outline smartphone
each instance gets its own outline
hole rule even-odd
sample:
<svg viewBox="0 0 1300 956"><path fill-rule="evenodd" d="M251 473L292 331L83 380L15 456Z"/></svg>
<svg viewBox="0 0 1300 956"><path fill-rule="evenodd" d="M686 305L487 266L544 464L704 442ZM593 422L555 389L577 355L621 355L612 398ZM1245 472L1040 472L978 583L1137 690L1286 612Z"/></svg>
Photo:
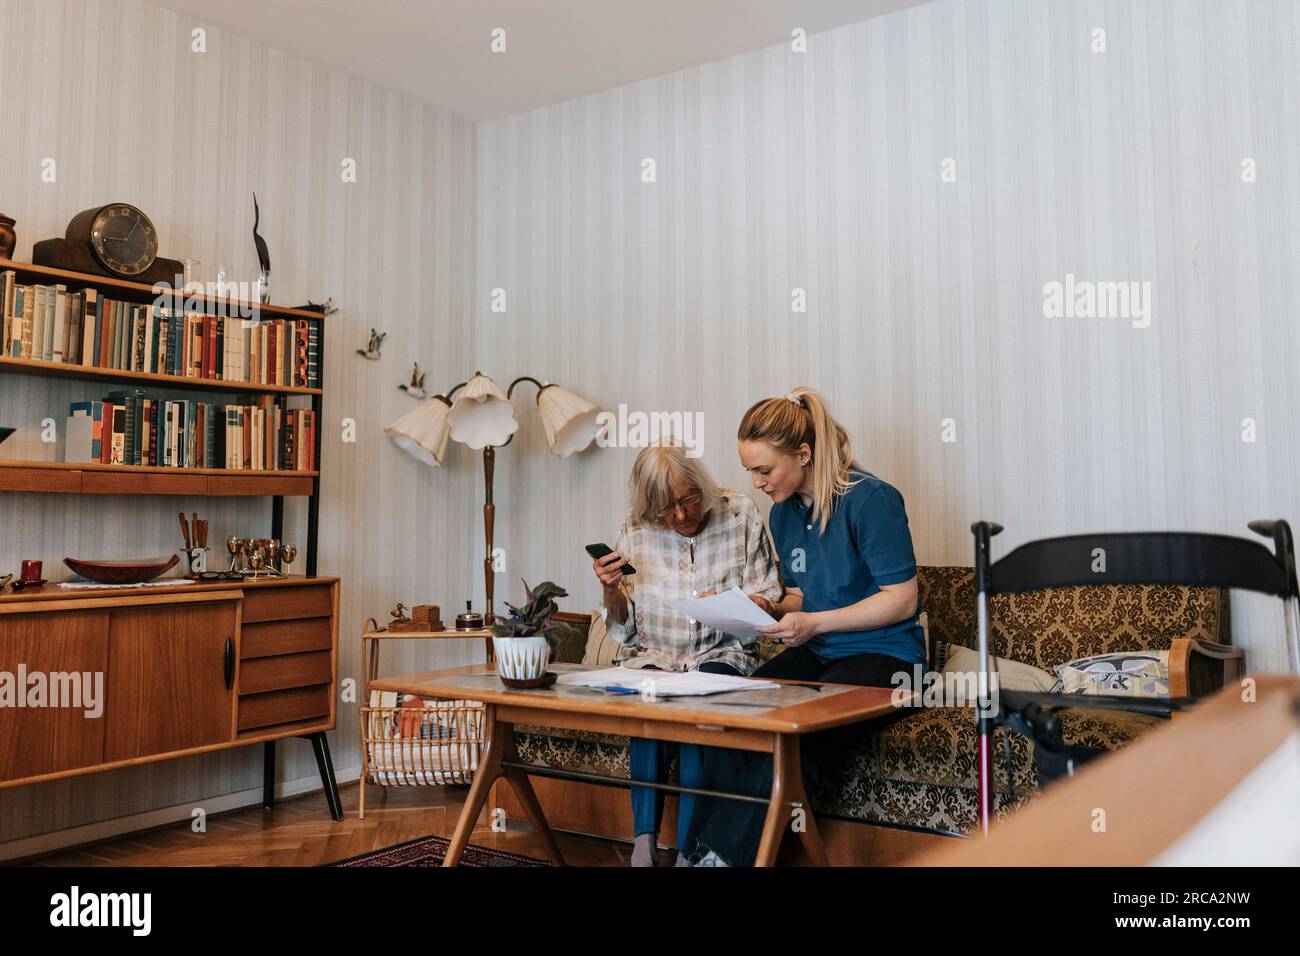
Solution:
<svg viewBox="0 0 1300 956"><path fill-rule="evenodd" d="M603 543L585 545L585 550L594 560L598 560L612 553L613 549L609 546ZM632 575L636 573L635 568L629 563L625 563L620 570L625 575Z"/></svg>

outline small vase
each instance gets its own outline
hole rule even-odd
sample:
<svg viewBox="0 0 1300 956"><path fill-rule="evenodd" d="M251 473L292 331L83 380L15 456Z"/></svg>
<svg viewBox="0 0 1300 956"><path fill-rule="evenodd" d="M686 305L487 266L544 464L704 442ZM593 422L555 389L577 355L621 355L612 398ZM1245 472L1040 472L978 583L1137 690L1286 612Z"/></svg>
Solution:
<svg viewBox="0 0 1300 956"><path fill-rule="evenodd" d="M543 686L549 676L546 669L550 661L550 644L545 636L510 637L494 637L493 641L498 676L509 686Z"/></svg>
<svg viewBox="0 0 1300 956"><path fill-rule="evenodd" d="M16 221L12 218L0 213L0 258L11 259L16 247L16 233L14 228Z"/></svg>

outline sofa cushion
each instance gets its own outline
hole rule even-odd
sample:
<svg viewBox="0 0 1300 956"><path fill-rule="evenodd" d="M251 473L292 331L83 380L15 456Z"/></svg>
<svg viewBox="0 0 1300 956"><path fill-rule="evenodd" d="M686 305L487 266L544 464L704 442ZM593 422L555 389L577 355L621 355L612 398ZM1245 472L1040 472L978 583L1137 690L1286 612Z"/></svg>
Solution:
<svg viewBox="0 0 1300 956"><path fill-rule="evenodd" d="M600 610L593 609L590 613L590 623L584 653L581 660L582 665L603 668L612 666L624 647L608 635L605 617Z"/></svg>
<svg viewBox="0 0 1300 956"><path fill-rule="evenodd" d="M1168 660L1169 650L1129 652L1098 655L1061 664L1056 668L1058 679L1051 691L1058 693L1076 695L1101 695L1167 699L1170 695Z"/></svg>
<svg viewBox="0 0 1300 956"><path fill-rule="evenodd" d="M997 686L1003 690L1039 692L1049 692L1057 681L1052 674L1030 665L1006 658L995 657L991 661L997 680ZM962 646L939 642L936 664L939 671L979 676L979 658L976 650Z"/></svg>

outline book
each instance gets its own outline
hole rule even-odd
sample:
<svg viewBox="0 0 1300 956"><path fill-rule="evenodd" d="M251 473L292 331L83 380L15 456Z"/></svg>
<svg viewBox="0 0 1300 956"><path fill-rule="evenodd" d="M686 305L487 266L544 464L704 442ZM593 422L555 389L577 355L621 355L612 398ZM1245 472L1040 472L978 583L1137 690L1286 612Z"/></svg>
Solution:
<svg viewBox="0 0 1300 956"><path fill-rule="evenodd" d="M42 357L45 361L53 361L54 327L56 307L57 291L54 286L46 286L44 333L44 342Z"/></svg>
<svg viewBox="0 0 1300 956"><path fill-rule="evenodd" d="M282 470L293 470L294 452L294 444L293 439L296 416L296 410L290 409L285 412L284 423L280 435L280 452L278 466Z"/></svg>
<svg viewBox="0 0 1300 956"><path fill-rule="evenodd" d="M227 320L221 317L216 317L215 348L216 361L215 378L219 380L226 380L226 350L225 333Z"/></svg>
<svg viewBox="0 0 1300 956"><path fill-rule="evenodd" d="M160 413L160 442L162 446L162 462L164 466L175 466L175 401L168 400L164 402Z"/></svg>
<svg viewBox="0 0 1300 956"><path fill-rule="evenodd" d="M97 290L90 288L84 290L82 322L82 340L79 355L81 365L91 366L95 365L95 349L97 338L96 315L99 299Z"/></svg>
<svg viewBox="0 0 1300 956"><path fill-rule="evenodd" d="M121 464L125 463L126 409L120 406L112 405L112 426L111 435L110 464ZM110 406L107 402L106 408Z"/></svg>
<svg viewBox="0 0 1300 956"><path fill-rule="evenodd" d="M105 402L113 401L115 410L121 406L124 415L122 464L141 465L139 425L141 405L143 390L134 390L117 390L109 393L105 398Z"/></svg>
<svg viewBox="0 0 1300 956"><path fill-rule="evenodd" d="M139 419L137 425L139 437L139 459L137 463L143 465L152 465L149 442L150 436L149 421L150 407L152 403L151 399L145 398L140 401Z"/></svg>
<svg viewBox="0 0 1300 956"><path fill-rule="evenodd" d="M64 432L64 462L73 463L87 463L91 461L93 438L93 420L86 414L67 417Z"/></svg>
<svg viewBox="0 0 1300 956"><path fill-rule="evenodd" d="M88 402L71 402L65 429L65 441L64 462L88 463L97 460L97 439L99 430L95 415L95 406L100 403Z"/></svg>
<svg viewBox="0 0 1300 956"><path fill-rule="evenodd" d="M101 400L89 403L92 407L91 414L93 421L91 461L100 461L102 457L103 433L104 423L103 419L104 404Z"/></svg>
<svg viewBox="0 0 1300 956"><path fill-rule="evenodd" d="M132 306L133 320L132 324L133 336L132 364L131 370L141 372L148 371L146 364L147 354L146 348L147 334L146 309L142 306Z"/></svg>
<svg viewBox="0 0 1300 956"><path fill-rule="evenodd" d="M188 328L189 336L189 368L187 374L191 377L202 377L202 362L203 354L202 345L201 316L192 313L188 318L190 323Z"/></svg>
<svg viewBox="0 0 1300 956"><path fill-rule="evenodd" d="M157 373L157 323L154 306L143 305L145 331L144 362L143 371L153 374Z"/></svg>
<svg viewBox="0 0 1300 956"><path fill-rule="evenodd" d="M180 362L179 353L179 334L180 318L174 310L169 310L166 319L168 327L167 352L167 374L177 375Z"/></svg>
<svg viewBox="0 0 1300 956"><path fill-rule="evenodd" d="M96 349L96 358L95 365L101 368L108 367L111 356L110 340L111 313L112 305L111 300L105 299L100 300L97 306L97 319L96 323L99 339Z"/></svg>
<svg viewBox="0 0 1300 956"><path fill-rule="evenodd" d="M163 462L159 447L159 411L162 403L155 399L151 404L149 412L150 452L149 464L156 466L161 466Z"/></svg>
<svg viewBox="0 0 1300 956"><path fill-rule="evenodd" d="M267 375L265 380L266 384L275 384L277 379L276 372L278 358L281 353L279 349L278 322L272 322L267 324Z"/></svg>
<svg viewBox="0 0 1300 956"><path fill-rule="evenodd" d="M39 360L43 358L44 346L44 334L46 307L46 287L37 283L32 287L34 291L30 357Z"/></svg>
<svg viewBox="0 0 1300 956"><path fill-rule="evenodd" d="M158 371L162 374L170 374L169 330L170 326L170 317L166 307L157 307L158 315L158 326L159 350Z"/></svg>
<svg viewBox="0 0 1300 956"><path fill-rule="evenodd" d="M260 323L253 323L249 330L249 364L247 374L243 380L254 384L258 382L258 370L260 366L261 339L260 328Z"/></svg>
<svg viewBox="0 0 1300 956"><path fill-rule="evenodd" d="M52 300L53 306L53 321L50 327L49 344L46 358L50 361L62 363L64 359L67 333L66 325L67 317L67 293L66 286L60 284L55 286Z"/></svg>
<svg viewBox="0 0 1300 956"><path fill-rule="evenodd" d="M319 363L319 321L305 320L308 326L307 375L307 387L320 388L321 377Z"/></svg>
<svg viewBox="0 0 1300 956"><path fill-rule="evenodd" d="M16 273L11 270L7 270L0 275L0 312L3 316L3 332L0 338L0 354L7 358L12 356L12 341L14 333L14 299L16 283Z"/></svg>
<svg viewBox="0 0 1300 956"><path fill-rule="evenodd" d="M36 309L36 299L34 287L27 287L23 289L21 342L19 356L23 358L30 358L34 357L33 343Z"/></svg>
<svg viewBox="0 0 1300 956"><path fill-rule="evenodd" d="M79 291L70 295L68 305L67 332L67 344L64 350L65 361L72 364L80 364L81 328L84 293Z"/></svg>
<svg viewBox="0 0 1300 956"><path fill-rule="evenodd" d="M110 463L112 455L112 434L114 414L113 403L105 401L102 405L102 425L101 444L99 461L106 464Z"/></svg>
<svg viewBox="0 0 1300 956"><path fill-rule="evenodd" d="M312 471L316 470L316 448L317 426L317 417L314 410L306 409L305 413L308 423L306 440L307 448L306 470Z"/></svg>
<svg viewBox="0 0 1300 956"><path fill-rule="evenodd" d="M200 355L198 376L205 379L210 378L209 369L209 359L207 333L210 317L206 316L198 316L199 355Z"/></svg>
<svg viewBox="0 0 1300 956"><path fill-rule="evenodd" d="M215 364L212 354L212 348L214 344L213 333L215 317L206 315L200 318L200 331L202 354L202 377L209 380L215 377Z"/></svg>
<svg viewBox="0 0 1300 956"><path fill-rule="evenodd" d="M108 342L110 350L106 356L105 368L113 369L120 368L120 344L119 325L121 313L121 303L113 299L110 304L109 329L109 338Z"/></svg>
<svg viewBox="0 0 1300 956"><path fill-rule="evenodd" d="M176 437L175 463L177 467L188 467L186 440L188 402L179 399L175 402L176 416Z"/></svg>
<svg viewBox="0 0 1300 956"><path fill-rule="evenodd" d="M205 405L204 425L202 433L203 454L202 455L203 467L208 468L220 467L216 463L220 460L216 457L215 450L216 421L218 408L215 404Z"/></svg>

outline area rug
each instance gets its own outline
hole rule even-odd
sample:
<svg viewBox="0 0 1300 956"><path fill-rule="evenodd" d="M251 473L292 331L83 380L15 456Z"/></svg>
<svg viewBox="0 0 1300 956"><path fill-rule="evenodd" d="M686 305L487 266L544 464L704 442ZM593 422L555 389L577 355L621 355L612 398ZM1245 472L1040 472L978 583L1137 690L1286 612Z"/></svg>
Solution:
<svg viewBox="0 0 1300 956"><path fill-rule="evenodd" d="M444 860L450 841L445 838L429 835L324 865L328 866L365 867L439 867ZM550 862L499 850L469 844L462 855L460 865L467 867L551 867Z"/></svg>

